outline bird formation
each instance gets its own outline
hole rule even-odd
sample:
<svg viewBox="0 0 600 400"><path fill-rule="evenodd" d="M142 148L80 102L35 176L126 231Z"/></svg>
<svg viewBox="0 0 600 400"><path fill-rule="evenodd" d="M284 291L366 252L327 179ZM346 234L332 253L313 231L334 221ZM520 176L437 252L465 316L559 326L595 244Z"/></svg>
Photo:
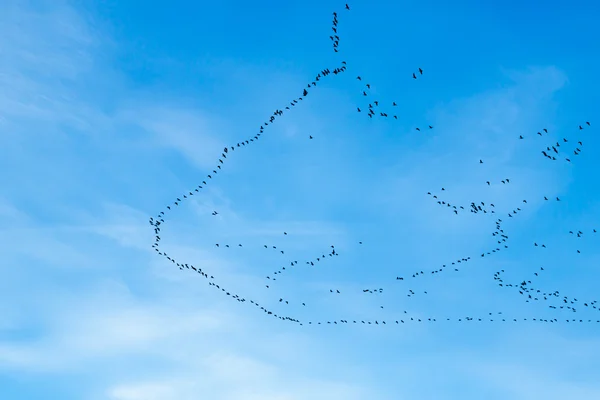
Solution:
<svg viewBox="0 0 600 400"><path fill-rule="evenodd" d="M539 136L547 140L545 148L539 152L543 157L551 161L557 161L562 158L566 162L571 163L573 158L580 155L582 151L583 143L580 137L581 136L573 138L573 135L569 135L569 140L565 137L555 137L550 141L552 135L550 133L546 127L536 133ZM591 123L587 121L582 125L578 125L578 131L581 131L587 128L591 127ZM524 135L519 135L519 140L525 139Z"/></svg>
<svg viewBox="0 0 600 400"><path fill-rule="evenodd" d="M283 321L293 322L302 325L360 324L369 325L397 325L409 323L452 321L459 322L480 321L499 322L533 321L540 322L591 322L600 323L600 319L517 318L506 316L501 312L489 312L485 315L455 318L412 316L405 309L401 318L389 320L377 319L337 319L326 321L303 321L284 312L277 311L225 288L222 284L218 283L213 275L199 266L178 260L172 255L161 249L161 230L166 218L192 196L200 195L226 165L228 157L232 157L234 152L257 142L271 125L303 101L322 79L338 75L346 71L347 63L342 61L338 66L321 70L302 92L281 109L277 108L258 128L256 132L234 144L224 148L217 160L214 169L194 188L180 195L149 221L154 231L155 240L152 247L156 253L181 270L190 271L205 279L209 286L240 303L248 303L265 314ZM525 302L546 302L550 309L567 311L574 313L583 308L599 311L597 300L583 300L563 295L557 290L546 290L536 287L536 281L545 270L542 266L530 279L509 283L503 279L504 270L497 271L493 276L499 287L511 290L523 298ZM509 249L509 237L503 225L504 211L500 211L494 204L475 199L469 204L452 204L447 198L449 191L442 187L438 193L430 192L426 193L440 206L457 216L468 212L477 218L490 218L494 213L492 235L496 243L481 254L481 258ZM328 249L304 260L286 260L285 264L266 276L265 290L271 289L284 272L302 268L319 268L326 260L340 255L333 244ZM570 158L582 154L583 138L564 137L559 140L555 138L541 153L549 160L556 161L561 157L569 163ZM395 280L408 284L411 279L436 275L446 271L460 272L459 266L464 266L476 258L466 255L434 268L424 268L407 275L396 275ZM369 119L377 117L398 119L397 114L380 108L379 100L371 100L365 109ZM339 53L338 14L334 11L332 29L334 34L330 36L333 46L334 53ZM506 218L515 218L529 202L525 199L518 206L509 206ZM242 243L215 243L215 249L247 249ZM287 258L285 249L269 244L263 244L264 251L275 252L281 257ZM361 75L355 79L362 85L362 97L370 96L371 84L363 82ZM366 295L383 294L385 288L364 288L357 291ZM568 233L576 238L596 234L597 229L591 231L573 230ZM511 184L511 178L486 181L484 186ZM277 304L284 307L294 304L292 300L277 295ZM329 287L328 293L332 295L344 295L347 291ZM544 128L535 135L547 140L552 135ZM592 124L587 121L578 127L578 132L590 128ZM423 74L422 67L412 74L413 79L419 79ZM413 297L417 292L408 287L406 297ZM518 141L528 139L530 135L519 135ZM534 242L534 247L546 248L545 244ZM297 304L306 307L308 301L298 301ZM210 213L215 217L220 215L216 209ZM390 107L397 107L397 102L392 102ZM433 125L425 124L428 129L433 129ZM544 201L549 201L550 196L544 196ZM349 11L350 7L347 3L344 10ZM416 131L421 131L421 127L415 127ZM428 294L426 290L417 293ZM357 107L359 113L363 112L361 108ZM308 140L315 138L309 134ZM281 234L288 237L287 231ZM560 198L556 197L555 201L560 202ZM485 163L479 158L479 164ZM359 247L364 242L358 241Z"/></svg>
<svg viewBox="0 0 600 400"><path fill-rule="evenodd" d="M338 53L339 39L340 39L338 35L337 34L338 22L337 17L337 13L333 11L333 15L332 30L334 34L330 36L330 38L333 44L333 48L334 52Z"/></svg>
<svg viewBox="0 0 600 400"><path fill-rule="evenodd" d="M498 281L498 286L506 288L510 288L516 291L525 298L525 302L538 301L543 301L551 303L548 307L552 309L565 309L575 313L578 306L599 310L596 304L599 302L595 300L587 301L583 301L567 296L560 296L560 292L557 290L546 292L534 287L531 280L524 280L518 283L507 283L501 278L501 274L506 271L503 270L495 272L494 276L494 280ZM540 267L539 271L533 274L536 278L540 276L544 268Z"/></svg>
<svg viewBox="0 0 600 400"><path fill-rule="evenodd" d="M387 119L389 117L395 120L398 120L398 116L396 112L389 110L385 108L379 108L380 104L380 100L374 100L368 103L368 109L363 105L361 110L361 106L357 106L357 112L361 113L365 110L369 110L365 113L369 119L373 119L374 117L385 118ZM371 96L370 92L371 88L371 83L365 83L360 90L363 97ZM392 101L391 106L395 111L397 105L396 101ZM360 75L355 79L362 84L363 80ZM415 127L415 131L421 132L421 127ZM426 129L433 129L433 126L428 124ZM419 74L423 74L423 70L419 68ZM417 79L416 76L413 72L413 78Z"/></svg>

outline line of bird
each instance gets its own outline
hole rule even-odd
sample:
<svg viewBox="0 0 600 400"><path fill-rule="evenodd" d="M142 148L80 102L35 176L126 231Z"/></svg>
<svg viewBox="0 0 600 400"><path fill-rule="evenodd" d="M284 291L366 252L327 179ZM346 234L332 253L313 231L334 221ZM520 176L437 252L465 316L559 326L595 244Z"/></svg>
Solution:
<svg viewBox="0 0 600 400"><path fill-rule="evenodd" d="M525 297L525 302L538 301L550 301L560 298L559 306L555 305L549 305L548 307L552 309L566 309L572 312L577 312L576 305L580 304L584 307L600 311L596 304L598 304L598 300L586 301L581 301L576 298L571 298L568 296L561 296L559 290L555 290L551 292L545 292L532 286L532 280L525 280L515 283L505 283L501 276L506 270L499 270L494 275L494 280L498 281L498 286L505 288L514 288L521 296ZM539 277L541 273L546 270L542 267L540 267L539 271L534 273L534 277Z"/></svg>
<svg viewBox="0 0 600 400"><path fill-rule="evenodd" d="M225 165L228 155L231 156L234 151L259 140L267 127L274 122L287 111L276 109L270 117L259 128L256 134L229 147L225 147L217 162L215 169L194 189L178 197L154 218L150 218L149 222L153 227L155 234L155 240L152 246L157 254L165 258L181 270L187 269L199 274L209 281L209 286L221 291L226 295L241 303L245 303L247 299L226 289L215 282L214 276L191 264L180 262L160 248L160 235L161 227L165 222L166 213L173 210L171 206L177 207L205 188ZM542 299L558 298L558 291L546 293L539 290L535 291L531 286L526 285L532 281L524 281L519 284L507 284L500 278L500 271L493 276L502 287L519 289L520 294L527 297L526 301ZM292 100L289 104L285 106L285 110L290 110L301 102L317 84L322 79L331 74L336 75L346 71L346 62L342 61L340 66L332 69L324 69L302 90L302 95ZM469 207L452 205L444 200L438 200L438 204L448 206L456 215L461 210L467 209L474 214L491 214L495 213L494 204L489 204L489 209L484 202L472 202ZM280 315L253 300L249 300L250 303L265 313L281 320L304 324L299 319L284 315ZM498 243L508 248L507 242L508 238L503 229L501 219L495 219L495 229L492 236L496 237ZM504 322L511 320L510 318L483 318L466 316L459 318L440 318L439 321L500 321ZM334 12L333 26L332 27L335 35L329 36L333 43L333 52L338 53L339 38L337 30L338 22L338 14ZM393 320L396 324L412 322L437 322L438 318L423 318L411 317L407 315L405 319ZM577 303L577 299L570 300L565 295L562 300L567 306L562 305L558 308L566 308L573 312L577 311L573 305ZM309 325L349 323L346 319L329 321L308 321ZM561 320L555 319L538 318L522 319L512 318L513 322L520 320L527 321L558 322ZM321 256L305 261L306 265L314 266L319 262L327 258L323 253ZM379 325L379 320L352 320L352 323L357 324ZM379 101L375 100L369 107L368 115L371 119L375 114L374 109L379 106ZM464 257L447 264L451 266L468 262L472 257ZM384 292L382 287L378 289L363 289L361 293L370 294ZM438 268L429 271L431 275L437 274L447 269L445 264ZM500 251L502 247L497 247L481 254L481 257ZM585 302L583 306L596 309L596 301ZM243 247L241 243L235 246L217 244L214 246L224 248ZM339 255L332 244L332 250L326 254L330 257ZM412 274L412 279L426 274L422 270ZM289 305L289 300L279 297L278 303ZM585 322L583 319L565 319L565 322ZM282 273L286 268L282 267L273 272L274 276ZM423 75L423 70L419 67L418 74L413 72L413 78ZM512 217L521 209L517 207L507 216ZM338 289L329 289L330 293L337 294L343 293ZM292 268L298 265L298 260L289 261ZM554 147L550 146L553 151L558 155L558 142ZM412 289L408 289L408 298L415 294ZM388 113L381 111L378 116L388 117ZM276 246L263 245L267 248L277 250ZM402 281L406 278L397 275L396 280ZM264 279L275 281L275 277L268 276ZM505 184L510 183L509 178L500 181ZM427 193L437 200L437 194ZM214 210L210 215L217 216L218 212ZM397 102L392 102L392 107L397 107ZM363 89L363 96L368 96L367 92ZM280 254L285 255L284 250L279 249ZM382 320L380 325L386 325L386 321ZM356 80L363 81L359 75ZM366 84L367 89L371 88L370 84ZM582 232L578 231L577 236L581 236ZM586 122L586 126L591 126L590 122ZM433 129L432 125L427 125L429 129ZM582 150L576 149L576 155ZM306 306L306 302L301 302L302 306ZM351 10L347 3L346 10ZM566 138L563 138L564 143L568 142ZM393 115L393 119L397 119L397 115ZM580 130L584 130L583 126L579 126ZM547 129L543 129L544 133L548 133ZM455 273L460 269L454 268ZM518 139L525 139L522 135ZM308 139L313 139L312 134ZM479 164L484 164L482 159ZM422 292L427 295L427 290ZM404 314L409 314L405 309ZM415 130L420 131L419 126ZM524 199L522 203L528 203ZM360 107L357 112L361 112ZM578 145L582 145L581 140ZM287 232L282 233L287 236ZM364 242L359 242L360 246ZM266 285L267 290L270 285ZM541 132L537 132L542 136ZM557 201L561 200L557 197Z"/></svg>
<svg viewBox="0 0 600 400"><path fill-rule="evenodd" d="M165 209L159 212L155 218L151 217L149 222L153 227L155 235L155 239L152 247L158 255L163 257L176 266L181 270L185 269L194 271L206 279L209 279L209 286L213 287L241 303L246 302L246 299L226 289L213 281L215 279L213 275L210 275L201 268L192 264L177 261L176 259L160 248L161 236L160 238L161 227L165 222L166 213L173 211L170 203ZM225 147L212 174L207 175L208 180L204 180L195 188L175 199L172 205L177 208L184 201L191 198L202 190L206 188L209 183L218 173L225 165L227 158L227 154L231 155L236 150L259 140L266 127L275 122L277 118L283 115L284 111L280 109L276 109L270 117L259 127L258 132L254 136L242 141L238 142L235 146ZM285 108L285 110L290 110L302 101L309 94L308 90L316 86L318 81L323 78L328 76L332 73L336 75L346 71L346 62L342 61L341 66L331 69L328 68L323 70L317 75L312 83L308 84L307 88L302 90L302 95L292 100ZM287 316L282 316L260 305L252 299L250 303L258 307L267 314L283 320L299 323L297 319ZM219 215L218 211L214 210L211 214L213 217ZM237 247L243 247L241 243ZM308 139L312 139L311 135Z"/></svg>

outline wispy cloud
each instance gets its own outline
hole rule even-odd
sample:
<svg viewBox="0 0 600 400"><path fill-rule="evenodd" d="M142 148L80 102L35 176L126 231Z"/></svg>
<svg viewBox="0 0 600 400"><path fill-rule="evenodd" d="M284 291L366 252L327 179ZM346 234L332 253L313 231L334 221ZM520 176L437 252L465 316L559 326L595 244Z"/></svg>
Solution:
<svg viewBox="0 0 600 400"><path fill-rule="evenodd" d="M163 107L151 104L146 107L137 106L133 109L129 108L120 113L119 118L125 122L135 124L150 134L149 138L157 148L166 149L170 148L182 155L195 166L205 170L214 167L215 157L227 144L217 138L219 133L224 128L222 124L217 123L216 119L202 114L198 111L188 109Z"/></svg>

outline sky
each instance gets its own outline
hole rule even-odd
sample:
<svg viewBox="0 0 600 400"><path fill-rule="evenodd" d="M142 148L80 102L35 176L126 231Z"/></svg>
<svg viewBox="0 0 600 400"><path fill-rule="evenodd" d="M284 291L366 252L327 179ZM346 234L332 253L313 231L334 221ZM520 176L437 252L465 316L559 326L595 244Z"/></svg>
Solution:
<svg viewBox="0 0 600 400"><path fill-rule="evenodd" d="M0 273L0 398L5 399L163 400L480 399L600 399L600 306L596 302L600 279L600 220L597 106L600 102L598 4L591 1L548 1L542 9L534 2L424 1L420 2L358 1L348 4L336 1L252 2L4 0L0 4ZM178 267L154 251L155 233L149 222L170 205L160 229L160 251L202 269L211 279ZM239 148L235 144L254 137L276 109L283 111L257 140ZM339 43L335 54L330 37L334 10L337 14ZM345 70L309 85L321 71L343 66ZM553 161L540 152L561 143ZM250 302L297 321L279 320ZM204 187L176 206L172 203L200 185ZM469 212L471 202L484 205L481 212ZM522 280L532 292L519 293ZM211 282L240 297L228 296ZM366 116L371 103L376 116Z"/></svg>

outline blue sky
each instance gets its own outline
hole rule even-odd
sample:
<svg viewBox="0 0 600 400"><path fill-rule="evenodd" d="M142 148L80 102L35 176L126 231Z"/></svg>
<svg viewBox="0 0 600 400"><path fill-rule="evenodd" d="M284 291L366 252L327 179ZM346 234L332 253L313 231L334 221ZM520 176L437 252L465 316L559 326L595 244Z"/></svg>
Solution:
<svg viewBox="0 0 600 400"><path fill-rule="evenodd" d="M600 231L597 116L600 93L595 71L600 70L598 5L591 1L547 2L544 8L510 0L499 7L476 1L358 2L348 11L338 1L274 2L8 1L0 3L0 247L2 254L0 289L0 397L10 399L215 400L392 399L600 399L600 323L600 311L582 305L598 298ZM258 142L231 153L219 174L201 192L171 212L161 230L161 247L179 261L200 266L220 284L248 300L243 304L220 293L201 276L177 268L152 250L154 235L147 219L199 184L214 168L223 148L253 136L275 109L284 109L325 67L332 70L345 59L347 71L322 79L303 101L270 125ZM529 280L543 292L560 291L560 298L526 302L515 288L500 288L493 274L502 269L506 284ZM462 212L457 215L435 202L427 191L452 204L494 203L496 214ZM563 138L561 151L582 150L571 162L546 160L539 152ZM496 247L495 219L501 218L509 248L481 259L480 254ZM303 326L269 317L248 303L252 299L280 314L303 320ZM333 54L330 39L333 10L338 12L340 51ZM266 277L292 260L301 261L265 289ZM369 101L399 119L365 117ZM333 244L338 254L309 269L301 262L329 252ZM387 321L385 325L306 323L339 320ZM466 256L472 259L436 275L429 272ZM563 296L577 300L576 312L559 308ZM425 72L415 80L411 76L420 66ZM384 292L363 294L363 290L384 288ZM530 319L559 319L553 324Z"/></svg>

